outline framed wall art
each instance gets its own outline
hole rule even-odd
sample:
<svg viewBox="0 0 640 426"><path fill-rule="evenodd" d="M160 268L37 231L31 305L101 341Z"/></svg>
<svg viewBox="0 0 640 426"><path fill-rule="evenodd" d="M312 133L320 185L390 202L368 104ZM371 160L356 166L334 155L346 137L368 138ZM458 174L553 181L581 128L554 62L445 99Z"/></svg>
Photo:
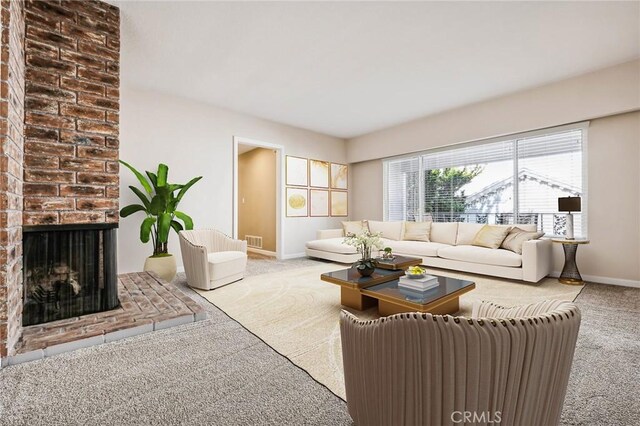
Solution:
<svg viewBox="0 0 640 426"><path fill-rule="evenodd" d="M330 163L325 161L315 160L309 160L309 165L310 187L329 188Z"/></svg>
<svg viewBox="0 0 640 426"><path fill-rule="evenodd" d="M296 157L292 156L286 156L286 185L295 186L308 186L308 160L305 158Z"/></svg>
<svg viewBox="0 0 640 426"><path fill-rule="evenodd" d="M329 216L329 191L316 189L312 189L309 191L310 217L325 217Z"/></svg>
<svg viewBox="0 0 640 426"><path fill-rule="evenodd" d="M335 163L331 163L331 188L333 189L348 190L348 166L344 164Z"/></svg>
<svg viewBox="0 0 640 426"><path fill-rule="evenodd" d="M330 199L331 209L331 216L338 217L343 217L348 216L348 193L344 191L331 191Z"/></svg>
<svg viewBox="0 0 640 426"><path fill-rule="evenodd" d="M286 217L308 217L308 190L305 188L300 188L286 187Z"/></svg>

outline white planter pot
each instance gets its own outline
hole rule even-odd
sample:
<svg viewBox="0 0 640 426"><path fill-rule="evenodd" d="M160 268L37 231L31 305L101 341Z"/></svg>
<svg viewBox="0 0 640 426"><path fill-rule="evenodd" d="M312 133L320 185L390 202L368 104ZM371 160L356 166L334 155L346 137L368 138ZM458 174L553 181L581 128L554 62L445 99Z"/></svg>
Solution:
<svg viewBox="0 0 640 426"><path fill-rule="evenodd" d="M148 271L155 272L159 277L168 282L170 282L175 278L177 271L177 267L175 258L172 254L167 256L159 257L148 257L145 262L144 267L144 272Z"/></svg>

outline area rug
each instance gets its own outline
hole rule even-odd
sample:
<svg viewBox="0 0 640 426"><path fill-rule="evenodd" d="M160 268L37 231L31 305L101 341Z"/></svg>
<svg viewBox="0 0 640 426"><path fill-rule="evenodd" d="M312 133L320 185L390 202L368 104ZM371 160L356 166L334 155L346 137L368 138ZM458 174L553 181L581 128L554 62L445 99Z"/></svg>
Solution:
<svg viewBox="0 0 640 426"><path fill-rule="evenodd" d="M312 266L248 277L241 281L210 291L198 291L202 296L215 305L256 335L277 351L308 372L314 379L328 387L334 393L344 399L345 397L339 325L340 301L340 286L321 281L319 274L343 268L345 266L329 263L319 263ZM583 286L569 286L561 284L555 279L546 279L534 284L437 270L438 274L471 280L476 283L476 289L462 296L460 300L460 315L470 315L474 301L487 300L509 306L532 303L547 299L554 299L574 301ZM351 311L362 318L370 319L379 317L374 308L364 312Z"/></svg>

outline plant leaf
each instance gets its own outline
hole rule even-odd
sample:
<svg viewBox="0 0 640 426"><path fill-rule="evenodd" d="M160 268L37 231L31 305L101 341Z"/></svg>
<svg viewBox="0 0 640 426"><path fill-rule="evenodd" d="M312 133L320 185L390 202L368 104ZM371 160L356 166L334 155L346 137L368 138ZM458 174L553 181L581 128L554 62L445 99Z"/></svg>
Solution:
<svg viewBox="0 0 640 426"><path fill-rule="evenodd" d="M154 187L155 188L157 188L157 175L151 172L147 171L146 172L146 173L149 178L149 179Z"/></svg>
<svg viewBox="0 0 640 426"><path fill-rule="evenodd" d="M157 218L153 217L148 217L142 222L140 230L140 240L144 243L145 243L149 242L150 238L150 234L152 229L153 224L155 224Z"/></svg>
<svg viewBox="0 0 640 426"><path fill-rule="evenodd" d="M172 220L171 223L171 227L178 233L184 229L182 225L178 222L174 220Z"/></svg>
<svg viewBox="0 0 640 426"><path fill-rule="evenodd" d="M120 214L120 216L124 218L130 216L130 215L139 211L146 211L146 209L144 206L137 204L132 204L121 209Z"/></svg>
<svg viewBox="0 0 640 426"><path fill-rule="evenodd" d="M152 194L153 191L151 186L145 177L138 171L132 166L125 162L121 160L119 160L119 162L131 170L137 178L144 188L148 194Z"/></svg>
<svg viewBox="0 0 640 426"><path fill-rule="evenodd" d="M202 179L202 176L191 179L187 184L186 183L180 191L177 197L177 201L180 202L182 198L189 188L192 186L201 179ZM177 202L176 205L177 207Z"/></svg>
<svg viewBox="0 0 640 426"><path fill-rule="evenodd" d="M153 197L150 204L149 209L148 209L150 213L157 216L166 211L166 203L167 205L166 199L163 195L159 194Z"/></svg>
<svg viewBox="0 0 640 426"><path fill-rule="evenodd" d="M175 211L175 216L177 217L184 222L186 231L187 230L192 230L193 228L193 221L191 217L184 213L179 211Z"/></svg>
<svg viewBox="0 0 640 426"><path fill-rule="evenodd" d="M162 187L167 185L168 167L167 165L161 163L158 168L157 181L157 185L158 187Z"/></svg>
<svg viewBox="0 0 640 426"><path fill-rule="evenodd" d="M162 243L167 243L168 239L169 232L171 228L172 215L168 213L163 213L159 215L158 224L158 241Z"/></svg>
<svg viewBox="0 0 640 426"><path fill-rule="evenodd" d="M149 209L150 203L150 201L144 193L139 189L133 186L129 186L129 187L139 198L142 202L146 209Z"/></svg>

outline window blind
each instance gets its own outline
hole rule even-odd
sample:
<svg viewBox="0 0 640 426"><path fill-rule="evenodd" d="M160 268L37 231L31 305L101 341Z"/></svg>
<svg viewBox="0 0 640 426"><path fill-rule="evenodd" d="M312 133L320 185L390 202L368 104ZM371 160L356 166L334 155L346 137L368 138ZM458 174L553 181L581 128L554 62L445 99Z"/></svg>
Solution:
<svg viewBox="0 0 640 426"><path fill-rule="evenodd" d="M531 217L534 213L541 222L538 227L554 235L563 235L565 228L565 213L558 212L557 200L559 197L574 196L583 197L582 130L570 131L521 139L517 139L518 169L518 212L524 217ZM574 229L577 236L582 236L582 214L577 212L574 216Z"/></svg>
<svg viewBox="0 0 640 426"><path fill-rule="evenodd" d="M420 189L419 179L420 169L419 164L420 160L419 157L412 157L402 159L385 161L384 165L385 175L385 210L384 214L385 220L393 221L402 220L415 221L420 217L419 200Z"/></svg>
<svg viewBox="0 0 640 426"><path fill-rule="evenodd" d="M512 205L513 189L513 141L501 141L497 142L472 145L428 153L421 156L424 185L424 213L431 216L434 221L442 222L463 221L484 223L488 213L513 213L513 209L508 206Z"/></svg>

